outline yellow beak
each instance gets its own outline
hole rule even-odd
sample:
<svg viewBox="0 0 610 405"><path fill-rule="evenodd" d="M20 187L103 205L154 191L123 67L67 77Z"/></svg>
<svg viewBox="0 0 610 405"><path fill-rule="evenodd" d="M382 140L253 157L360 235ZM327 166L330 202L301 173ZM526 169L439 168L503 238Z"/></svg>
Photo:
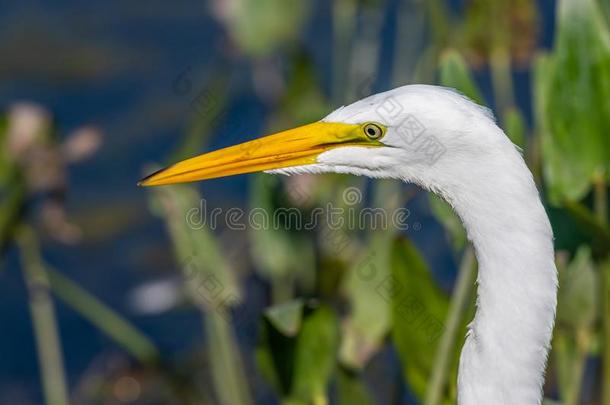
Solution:
<svg viewBox="0 0 610 405"><path fill-rule="evenodd" d="M228 176L311 164L315 164L319 155L324 152L342 146L364 146L371 147L384 145L378 141L369 139L363 130L363 125L336 123L318 122L208 153L182 161L159 171L142 180L138 185L147 186L154 186L188 182Z"/></svg>

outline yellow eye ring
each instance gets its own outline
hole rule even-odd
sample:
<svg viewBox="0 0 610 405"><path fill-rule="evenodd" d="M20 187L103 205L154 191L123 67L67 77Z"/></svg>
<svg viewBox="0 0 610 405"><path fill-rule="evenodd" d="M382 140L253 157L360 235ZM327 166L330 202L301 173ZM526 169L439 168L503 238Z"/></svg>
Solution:
<svg viewBox="0 0 610 405"><path fill-rule="evenodd" d="M381 138L384 134L384 130L380 125L373 123L368 123L364 125L363 126L363 131L368 138L372 140L376 140Z"/></svg>

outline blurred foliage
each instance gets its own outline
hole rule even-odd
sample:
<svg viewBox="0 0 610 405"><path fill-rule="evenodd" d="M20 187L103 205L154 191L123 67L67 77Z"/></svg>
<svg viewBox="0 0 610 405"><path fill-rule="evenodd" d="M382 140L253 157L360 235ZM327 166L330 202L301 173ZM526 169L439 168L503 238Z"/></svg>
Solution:
<svg viewBox="0 0 610 405"><path fill-rule="evenodd" d="M567 404L580 404L581 386L580 380L584 371L587 358L590 353L594 330L594 324L598 322L599 299L596 286L599 285L599 274L595 272L590 250L583 245L578 251L573 260L567 265L563 264L559 266L559 282L563 287L559 290L556 326L554 341L558 380L563 402Z"/></svg>
<svg viewBox="0 0 610 405"><path fill-rule="evenodd" d="M523 64L527 63L536 45L536 39L539 29L538 12L534 2L526 0L503 0L497 1L471 0L466 12L464 32L464 38L467 45L472 62L476 65L493 58L495 53L504 49L508 50L512 58L516 63Z"/></svg>
<svg viewBox="0 0 610 405"><path fill-rule="evenodd" d="M223 258L222 250L212 232L206 228L198 229L192 226L185 214L193 207L198 207L201 200L200 194L191 187L181 186L173 189L161 188L155 190L152 202L152 209L157 215L167 219L168 231L172 238L176 256L187 281L186 285L190 296L193 301L204 308L213 311L217 309L224 310L224 306L231 306L239 304L241 300L241 293L229 264ZM205 260L197 259L204 256Z"/></svg>
<svg viewBox="0 0 610 405"><path fill-rule="evenodd" d="M273 302L279 303L291 298L291 294L296 287L307 292L314 288L315 251L312 240L306 235L312 231L302 230L295 230L298 224L289 222L294 219L295 208L291 208L288 200L288 195L283 193L280 179L275 177L256 175L254 179L250 199L250 206L252 210L260 210L265 213L276 213L283 212L284 215L268 216L273 222L274 218L283 222L275 226L268 224L262 224L260 229L249 229L251 236L251 249L253 262L259 274L272 283L273 293ZM300 194L305 190L300 190L295 198L299 199L308 197ZM293 259L299 257L298 262Z"/></svg>
<svg viewBox="0 0 610 405"><path fill-rule="evenodd" d="M524 118L522 114L517 108L511 108L506 111L504 118L505 127L505 131L507 135L515 145L519 147L523 150L526 145L526 134L527 130L526 125Z"/></svg>
<svg viewBox="0 0 610 405"><path fill-rule="evenodd" d="M484 101L473 79L468 66L458 51L451 50L446 52L441 60L440 67L440 76L439 81L445 86L458 89L466 96L479 104L483 105Z"/></svg>
<svg viewBox="0 0 610 405"><path fill-rule="evenodd" d="M215 13L224 24L239 48L250 56L257 57L266 56L275 51L280 47L297 39L303 26L307 21L311 4L303 1L294 0L214 0L212 2Z"/></svg>
<svg viewBox="0 0 610 405"><path fill-rule="evenodd" d="M581 200L590 189L594 177L608 172L610 159L610 144L607 132L610 119L610 105L607 100L610 89L610 34L598 6L594 0L563 0L558 6L558 30L554 53L537 61L536 80L541 89L540 100L540 113L546 179L552 201L558 204L562 199Z"/></svg>
<svg viewBox="0 0 610 405"><path fill-rule="evenodd" d="M306 305L298 301L272 308L263 322L261 334L261 342L257 350L257 359L262 372L281 394L286 404L326 404L326 388L335 368L339 337L339 330L336 315L333 310L325 306L313 305ZM278 317L293 325L298 324L298 330L284 327L277 322Z"/></svg>
<svg viewBox="0 0 610 405"><path fill-rule="evenodd" d="M392 279L384 287L384 292L391 301L393 318L392 337L402 362L405 377L408 381L414 393L420 398L424 397L429 377L431 373L438 341L444 329L444 320L448 311L449 299L436 284L424 260L414 246L406 241L400 240L393 246L392 263Z"/></svg>
<svg viewBox="0 0 610 405"><path fill-rule="evenodd" d="M388 305L387 299L381 295L376 287L390 276L390 265L391 241L399 231L389 226L388 229L369 232L363 254L352 265L344 281L344 286L343 290L350 304L351 312L347 317L343 325L343 338L340 357L343 364L351 368L362 369L380 348L391 327L391 309ZM391 213L405 203L400 199L400 189L395 182L387 181L380 181L375 184L373 199L373 206L382 208Z"/></svg>

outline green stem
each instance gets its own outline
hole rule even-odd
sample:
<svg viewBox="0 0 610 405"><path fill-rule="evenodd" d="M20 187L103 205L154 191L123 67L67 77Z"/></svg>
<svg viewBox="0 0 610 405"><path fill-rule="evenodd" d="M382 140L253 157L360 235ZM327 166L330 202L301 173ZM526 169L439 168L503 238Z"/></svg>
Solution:
<svg viewBox="0 0 610 405"><path fill-rule="evenodd" d="M571 397L566 400L565 405L578 405L580 402L585 366L590 344L590 339L588 330L578 330L576 334L576 358L573 364L572 375L572 380L574 383L572 387L573 389Z"/></svg>
<svg viewBox="0 0 610 405"><path fill-rule="evenodd" d="M490 60L490 65L493 85L496 103L496 107L500 117L503 117L508 108L514 105L513 84L511 66L511 60L509 50L504 46L497 45L493 48Z"/></svg>
<svg viewBox="0 0 610 405"><path fill-rule="evenodd" d="M579 405L583 379L583 375L590 343L591 336L589 330L577 329L574 334L557 331L556 336L553 342L553 351L557 361L558 379L559 388L560 386L561 402L564 405Z"/></svg>
<svg viewBox="0 0 610 405"><path fill-rule="evenodd" d="M8 173L4 175L10 179L6 187L9 194L0 205L0 253L2 253L12 237L14 232L18 227L20 214L23 209L26 192L26 186L21 174L13 165L7 169Z"/></svg>
<svg viewBox="0 0 610 405"><path fill-rule="evenodd" d="M272 305L278 305L287 302L294 298L294 278L289 270L287 273L272 276L271 281Z"/></svg>
<svg viewBox="0 0 610 405"><path fill-rule="evenodd" d="M441 403L442 395L447 381L452 357L451 353L455 344L465 308L468 306L476 276L474 250L469 246L466 250L461 262L454 292L451 300L444 331L437 351L433 366L431 378L426 392L425 405L435 405Z"/></svg>
<svg viewBox="0 0 610 405"><path fill-rule="evenodd" d="M607 190L605 181L604 176L601 174L596 177L594 187L594 202L595 206L594 207L596 215L599 221L605 226L608 222L608 209L607 211L608 199Z"/></svg>
<svg viewBox="0 0 610 405"><path fill-rule="evenodd" d="M340 105L345 101L347 82L347 75L344 73L349 69L348 62L350 60L351 40L354 36L356 24L357 2L353 0L338 0L333 2L333 77L332 100L335 105Z"/></svg>
<svg viewBox="0 0 610 405"><path fill-rule="evenodd" d="M97 328L102 331L115 341L140 362L144 364L155 363L159 358L159 353L154 343L127 321L80 286L57 271L48 268L47 273L51 287L55 295L88 320Z"/></svg>
<svg viewBox="0 0 610 405"><path fill-rule="evenodd" d="M218 311L204 312L204 320L206 332L208 339L209 354L211 363L211 371L218 403L222 405L247 405L251 404L246 377L232 330L229 321Z"/></svg>
<svg viewBox="0 0 610 405"><path fill-rule="evenodd" d="M180 161L200 151L208 139L216 126L222 123L225 118L225 114L230 94L228 90L230 83L230 77L224 70L218 69L206 84L206 86L196 94L189 94L192 111L189 119L187 123L186 135L178 147L172 154L168 160L170 162Z"/></svg>
<svg viewBox="0 0 610 405"><path fill-rule="evenodd" d="M33 231L24 226L19 232L17 240L20 250L24 280L29 294L29 303L39 362L44 394L47 405L61 405L68 404L68 392L62 356L62 352L55 311L49 289L50 285L47 272L41 261L38 244Z"/></svg>
<svg viewBox="0 0 610 405"><path fill-rule="evenodd" d="M602 404L610 404L610 261L606 258L600 266L601 275L602 303L602 309L601 309L603 329L602 336L603 336L602 351L603 358L602 373Z"/></svg>
<svg viewBox="0 0 610 405"><path fill-rule="evenodd" d="M543 184L542 154L541 140L541 136L540 131L535 131L530 139L526 139L525 154L527 164L530 169L535 180L536 184Z"/></svg>
<svg viewBox="0 0 610 405"><path fill-rule="evenodd" d="M602 307L601 311L602 317L602 342L601 346L602 354L602 404L610 404L610 304L610 259L606 256L598 265L600 276L600 295L602 302ZM604 172L596 177L594 185L594 207L597 218L602 225L606 226L608 222L608 198Z"/></svg>
<svg viewBox="0 0 610 405"><path fill-rule="evenodd" d="M450 23L451 23L449 14L444 2L439 0L430 0L423 3L429 16L428 20L434 40L431 42L443 46L451 42L450 32L451 33Z"/></svg>
<svg viewBox="0 0 610 405"><path fill-rule="evenodd" d="M231 277L229 263L225 261L221 249L212 231L206 228L197 230L190 228L184 219L184 214L192 207L196 207L200 200L199 194L187 187L178 187L173 190L155 192L156 203L162 209L172 241L177 259L183 272L186 288L194 304L201 311L211 364L210 369L213 387L218 403L222 405L248 405L252 403L249 392L249 387L235 337L231 328L230 304L224 300L230 297L239 297L236 283Z"/></svg>

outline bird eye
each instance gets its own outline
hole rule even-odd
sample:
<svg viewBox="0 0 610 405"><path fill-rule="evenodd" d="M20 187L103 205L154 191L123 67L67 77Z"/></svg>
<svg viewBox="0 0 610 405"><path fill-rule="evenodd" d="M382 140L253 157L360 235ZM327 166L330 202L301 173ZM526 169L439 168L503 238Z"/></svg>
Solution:
<svg viewBox="0 0 610 405"><path fill-rule="evenodd" d="M368 138L374 140L378 139L382 137L384 133L383 129L378 125L373 123L368 123L363 126L364 133L365 133Z"/></svg>

